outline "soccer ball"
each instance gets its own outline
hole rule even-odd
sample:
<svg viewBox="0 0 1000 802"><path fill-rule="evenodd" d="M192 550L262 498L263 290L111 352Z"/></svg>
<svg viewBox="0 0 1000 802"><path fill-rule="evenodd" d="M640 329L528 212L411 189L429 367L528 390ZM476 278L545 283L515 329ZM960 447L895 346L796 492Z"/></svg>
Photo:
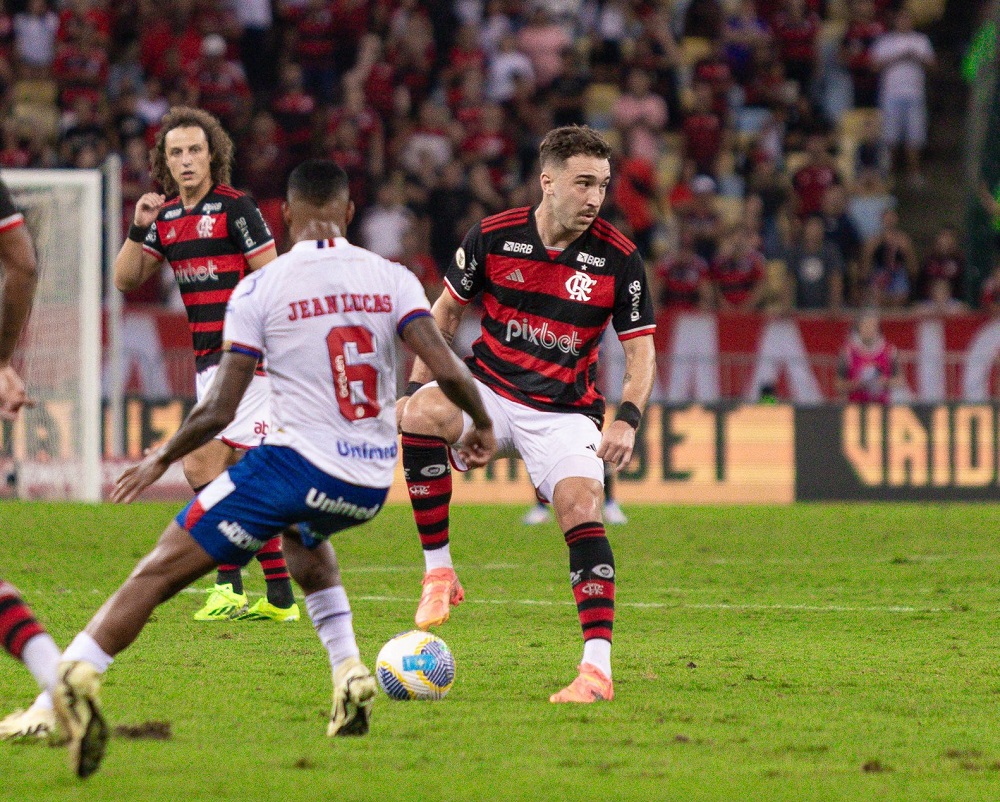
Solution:
<svg viewBox="0 0 1000 802"><path fill-rule="evenodd" d="M452 686L455 676L455 662L451 651L441 638L428 632L414 630L397 635L386 643L379 652L376 662L376 677L381 688L392 700L433 700L443 698Z"/></svg>

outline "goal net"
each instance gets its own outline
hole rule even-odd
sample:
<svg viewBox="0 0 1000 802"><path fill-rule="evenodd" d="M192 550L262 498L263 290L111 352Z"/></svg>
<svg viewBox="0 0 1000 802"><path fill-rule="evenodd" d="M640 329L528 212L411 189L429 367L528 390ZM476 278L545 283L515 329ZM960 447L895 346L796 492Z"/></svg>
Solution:
<svg viewBox="0 0 1000 802"><path fill-rule="evenodd" d="M15 423L4 422L0 444L0 468L8 486L21 499L69 499L99 501L101 496L101 345L102 182L98 170L3 170L0 174L25 216L38 255L39 275L33 310L14 359L36 407L24 410Z"/></svg>

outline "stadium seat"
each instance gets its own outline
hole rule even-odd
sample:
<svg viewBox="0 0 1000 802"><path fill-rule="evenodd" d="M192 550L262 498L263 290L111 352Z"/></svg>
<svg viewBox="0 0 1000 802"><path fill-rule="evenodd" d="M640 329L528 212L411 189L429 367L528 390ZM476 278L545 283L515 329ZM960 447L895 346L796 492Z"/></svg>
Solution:
<svg viewBox="0 0 1000 802"><path fill-rule="evenodd" d="M13 98L15 103L23 103L44 106L55 106L58 95L58 87L55 81L43 79L23 79L16 82L13 89Z"/></svg>
<svg viewBox="0 0 1000 802"><path fill-rule="evenodd" d="M873 120L877 122L881 119L879 109L867 108L857 108L846 111L839 120L839 135L857 141L862 137L865 127Z"/></svg>
<svg viewBox="0 0 1000 802"><path fill-rule="evenodd" d="M929 25L937 21L944 15L946 4L946 0L909 0L908 7L912 15L913 20L915 27L921 27Z"/></svg>
<svg viewBox="0 0 1000 802"><path fill-rule="evenodd" d="M13 110L13 114L18 123L28 128L34 132L40 132L46 140L54 141L58 138L60 117L59 110L55 105L44 105L32 103L16 103Z"/></svg>
<svg viewBox="0 0 1000 802"><path fill-rule="evenodd" d="M742 220L744 209L744 202L742 198L737 197L719 196L716 200L716 210L719 214L724 227L728 227L737 224Z"/></svg>
<svg viewBox="0 0 1000 802"><path fill-rule="evenodd" d="M588 125L600 131L607 131L613 127L612 112L615 102L621 94L618 85L611 83L594 83L587 87L584 96L584 114Z"/></svg>

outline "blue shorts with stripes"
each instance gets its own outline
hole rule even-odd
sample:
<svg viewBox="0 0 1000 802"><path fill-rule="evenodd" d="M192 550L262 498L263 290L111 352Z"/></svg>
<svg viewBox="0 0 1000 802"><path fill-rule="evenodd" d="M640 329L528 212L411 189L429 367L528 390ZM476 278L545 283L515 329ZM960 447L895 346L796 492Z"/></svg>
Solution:
<svg viewBox="0 0 1000 802"><path fill-rule="evenodd" d="M250 451L234 466L211 482L177 516L176 521L220 564L246 565L266 542L291 524L299 524L303 545L314 548L334 533L360 524L374 517L384 504L389 489L353 485L323 472L290 447L262 445Z"/></svg>

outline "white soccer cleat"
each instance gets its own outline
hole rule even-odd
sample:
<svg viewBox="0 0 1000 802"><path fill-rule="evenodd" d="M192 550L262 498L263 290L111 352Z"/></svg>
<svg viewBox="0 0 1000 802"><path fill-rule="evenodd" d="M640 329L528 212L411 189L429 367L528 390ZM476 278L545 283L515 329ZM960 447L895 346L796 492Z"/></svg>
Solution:
<svg viewBox="0 0 1000 802"><path fill-rule="evenodd" d="M41 740L47 738L54 733L56 726L55 712L51 709L34 704L26 710L20 709L13 712L0 721L0 740L23 740L36 739Z"/></svg>
<svg viewBox="0 0 1000 802"><path fill-rule="evenodd" d="M603 509L603 515L605 523L613 525L622 525L627 523L627 517L618 502L612 499L605 502Z"/></svg>
<svg viewBox="0 0 1000 802"><path fill-rule="evenodd" d="M540 503L538 503L528 510L522 518L522 524L530 526L539 525L546 523L552 520L552 514L548 506Z"/></svg>
<svg viewBox="0 0 1000 802"><path fill-rule="evenodd" d="M100 674L93 664L80 660L60 662L58 673L58 681L53 691L54 706L60 727L67 737L70 768L81 778L87 778L98 769L103 758L109 734L107 725L100 710Z"/></svg>
<svg viewBox="0 0 1000 802"><path fill-rule="evenodd" d="M351 657L339 664L334 673L333 703L327 733L327 737L362 735L368 733L371 710L377 691L377 683L367 667L356 657Z"/></svg>

